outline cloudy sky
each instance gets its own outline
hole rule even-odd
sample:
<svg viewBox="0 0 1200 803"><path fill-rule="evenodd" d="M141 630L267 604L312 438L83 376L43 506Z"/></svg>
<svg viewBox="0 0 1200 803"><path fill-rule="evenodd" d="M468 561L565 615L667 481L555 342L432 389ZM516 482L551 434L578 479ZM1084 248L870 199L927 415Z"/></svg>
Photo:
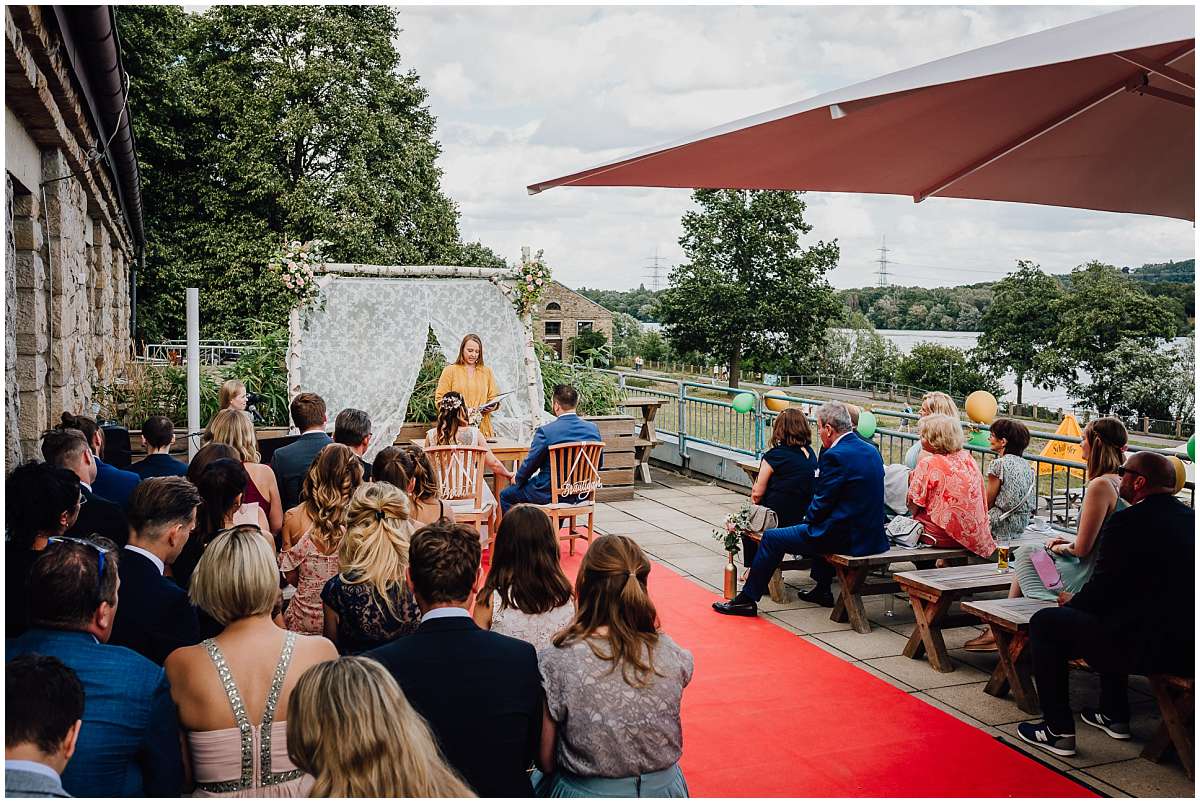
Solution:
<svg viewBox="0 0 1200 803"><path fill-rule="evenodd" d="M1112 10L1101 6L920 7L916 6L464 7L402 7L398 51L428 89L442 147L443 188L460 206L464 238L480 240L510 260L517 260L522 245L543 249L558 278L569 285L623 289L650 282L650 263L657 250L664 271L681 260L679 219L691 202L687 190L565 187L528 197L524 187L727 122L899 69ZM1123 266L1193 257L1195 228L1188 222L1140 216L938 198L916 205L902 197L815 193L806 195L813 238L840 240L842 262L828 277L837 288L874 284L881 239L886 236L894 282L930 286L982 281L1003 276L1019 258L1033 259L1049 272L1064 272L1092 258Z"/></svg>

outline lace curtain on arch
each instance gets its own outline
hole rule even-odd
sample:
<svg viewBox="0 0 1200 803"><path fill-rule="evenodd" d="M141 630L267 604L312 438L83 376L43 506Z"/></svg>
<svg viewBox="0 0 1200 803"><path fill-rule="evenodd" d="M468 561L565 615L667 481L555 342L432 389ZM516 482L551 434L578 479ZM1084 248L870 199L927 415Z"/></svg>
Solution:
<svg viewBox="0 0 1200 803"><path fill-rule="evenodd" d="M449 362L455 359L462 335L476 331L484 342L486 364L491 368L502 391L515 390L492 417L498 435L528 439L530 433L524 357L525 331L511 303L500 289L485 279L394 278L329 276L321 280L325 305L292 312L288 364L290 393L315 392L325 400L331 427L338 411L350 407L362 409L371 416L373 436L366 460L393 442L402 427L407 406L419 371L430 326ZM540 373L535 361L537 406L542 406Z"/></svg>

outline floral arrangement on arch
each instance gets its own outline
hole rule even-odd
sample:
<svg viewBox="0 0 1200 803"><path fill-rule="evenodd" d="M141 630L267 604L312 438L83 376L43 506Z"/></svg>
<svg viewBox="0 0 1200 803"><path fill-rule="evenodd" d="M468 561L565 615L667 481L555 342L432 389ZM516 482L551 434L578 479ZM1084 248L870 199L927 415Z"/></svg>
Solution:
<svg viewBox="0 0 1200 803"><path fill-rule="evenodd" d="M297 240L285 241L272 257L269 268L280 276L283 286L294 297L293 306L304 306L318 297L320 290L314 272L314 267L324 263L325 259L322 249L325 244L323 240L312 240L303 243Z"/></svg>
<svg viewBox="0 0 1200 803"><path fill-rule="evenodd" d="M532 313L543 296L551 281L551 269L543 260L543 251L539 250L533 259L523 261L518 268L513 293L513 302L519 314L523 316Z"/></svg>

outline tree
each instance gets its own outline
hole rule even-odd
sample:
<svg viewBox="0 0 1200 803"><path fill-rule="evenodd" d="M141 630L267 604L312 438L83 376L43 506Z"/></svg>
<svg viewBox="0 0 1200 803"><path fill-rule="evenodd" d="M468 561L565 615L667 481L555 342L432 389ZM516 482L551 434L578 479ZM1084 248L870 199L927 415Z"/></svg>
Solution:
<svg viewBox="0 0 1200 803"><path fill-rule="evenodd" d="M131 111L141 159L148 244L145 269L138 277L141 335L153 338L179 336L183 327L183 287L200 286L203 329L208 336L239 335L255 317L284 323L289 302L266 264L282 239L323 239L331 260L383 264L422 264L463 261L493 265L500 260L480 245L460 245L456 206L441 191L433 117L416 73L404 70L393 42L400 32L394 10L378 6L276 6L213 6L200 15L165 7L120 7L117 18L132 83Z"/></svg>
<svg viewBox="0 0 1200 803"><path fill-rule="evenodd" d="M662 322L675 350L710 354L728 363L729 385L737 388L744 359L764 361L788 355L802 355L810 343L820 339L828 322L838 314L839 302L823 275L838 264L839 246L822 241L803 249L799 239L813 229L803 218L805 207L799 193L783 191L697 190L692 196L699 208L688 212L682 218L683 235L679 241L689 261L671 270L671 287L660 296Z"/></svg>
<svg viewBox="0 0 1200 803"><path fill-rule="evenodd" d="M897 371L897 379L900 383L910 385L923 390L940 390L952 394L965 395L977 390L985 390L998 397L1003 394L1003 389L995 375L968 358L964 351L956 348L929 343L919 343L900 361Z"/></svg>
<svg viewBox="0 0 1200 803"><path fill-rule="evenodd" d="M608 346L608 339L603 332L595 330L587 330L570 339L570 347L574 362L588 361L597 367L606 368L611 367L612 361L612 351Z"/></svg>
<svg viewBox="0 0 1200 803"><path fill-rule="evenodd" d="M992 286L992 301L980 319L981 333L973 355L977 361L999 375L1011 370L1016 375L1017 403L1023 403L1023 388L1027 378L1032 378L1034 384L1041 384L1042 377L1035 373L1035 357L1055 340L1063 290L1057 281L1043 273L1038 265L1026 260L1019 260L1017 270Z"/></svg>

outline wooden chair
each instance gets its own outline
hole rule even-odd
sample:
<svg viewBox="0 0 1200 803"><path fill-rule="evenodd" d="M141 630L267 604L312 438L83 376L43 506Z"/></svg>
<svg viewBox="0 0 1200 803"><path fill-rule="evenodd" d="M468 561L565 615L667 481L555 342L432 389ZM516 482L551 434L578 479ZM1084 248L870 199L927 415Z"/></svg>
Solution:
<svg viewBox="0 0 1200 803"><path fill-rule="evenodd" d="M594 536L595 492L601 487L600 468L601 457L605 444L601 442L572 442L550 446L549 453L551 488L551 503L539 506L551 517L556 534L560 529L563 520L569 521L568 535L559 537L570 542L569 554L574 555L576 539L583 538L590 544ZM587 515L586 534L577 534L576 516ZM583 496L579 501L559 501L566 497L573 499Z"/></svg>
<svg viewBox="0 0 1200 803"><path fill-rule="evenodd" d="M487 447L456 445L426 447L425 451L438 477L441 498L448 503L471 501L471 507L455 507L455 519L457 523L471 524L478 530L488 524L488 550L494 543L496 527L492 525L495 512L495 505L484 503L484 464L488 452Z"/></svg>

